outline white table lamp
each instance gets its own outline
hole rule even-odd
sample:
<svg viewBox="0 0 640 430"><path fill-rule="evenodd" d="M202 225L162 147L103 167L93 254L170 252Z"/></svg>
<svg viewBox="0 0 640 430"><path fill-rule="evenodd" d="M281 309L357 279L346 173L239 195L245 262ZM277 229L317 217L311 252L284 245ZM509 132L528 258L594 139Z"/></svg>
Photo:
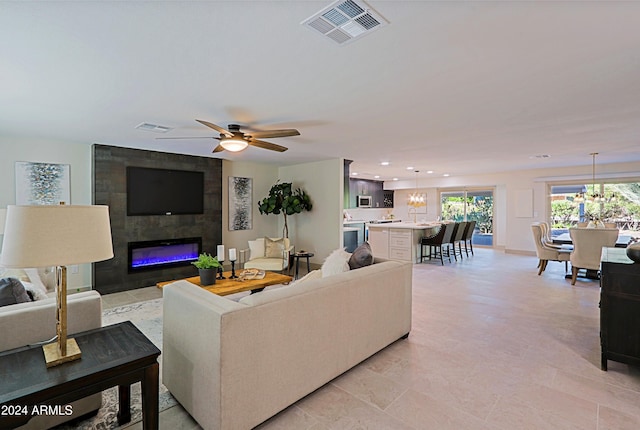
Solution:
<svg viewBox="0 0 640 430"><path fill-rule="evenodd" d="M57 312L56 317L57 342L43 346L47 368L80 358L81 352L74 339L67 339L67 303L66 266L107 260L113 257L108 206L49 205L41 206L16 206L10 205L7 209L5 230L0 265L11 268L24 268L57 266L56 271Z"/></svg>
<svg viewBox="0 0 640 430"><path fill-rule="evenodd" d="M4 225L5 227L7 209L0 208L0 235L3 235L4 233Z"/></svg>

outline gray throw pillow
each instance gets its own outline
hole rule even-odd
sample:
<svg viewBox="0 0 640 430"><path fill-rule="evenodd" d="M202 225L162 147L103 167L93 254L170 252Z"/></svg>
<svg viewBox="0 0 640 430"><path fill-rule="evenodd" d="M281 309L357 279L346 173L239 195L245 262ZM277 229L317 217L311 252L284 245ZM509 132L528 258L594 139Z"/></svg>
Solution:
<svg viewBox="0 0 640 430"><path fill-rule="evenodd" d="M367 266L373 264L374 257L373 256L370 245L366 241L364 243L355 249L350 258L348 262L349 266L351 270Z"/></svg>
<svg viewBox="0 0 640 430"><path fill-rule="evenodd" d="M9 305L26 302L30 302L31 300L25 289L23 284L17 278L2 278L0 281L0 306L4 306Z"/></svg>

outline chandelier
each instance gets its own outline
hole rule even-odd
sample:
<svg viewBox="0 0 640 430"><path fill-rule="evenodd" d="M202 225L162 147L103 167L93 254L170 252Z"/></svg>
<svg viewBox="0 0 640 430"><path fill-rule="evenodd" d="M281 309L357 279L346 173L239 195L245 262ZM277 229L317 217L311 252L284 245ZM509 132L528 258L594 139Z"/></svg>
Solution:
<svg viewBox="0 0 640 430"><path fill-rule="evenodd" d="M417 208L426 206L426 200L425 195L418 192L418 176L419 170L415 170L415 184L416 184L414 192L409 194L408 201L408 206L412 208Z"/></svg>
<svg viewBox="0 0 640 430"><path fill-rule="evenodd" d="M604 194L600 194L599 192L596 192L595 169L595 160L598 153L594 152L589 154L592 156L592 193L585 196L585 192L577 193L574 198L574 202L578 203L582 203L586 201L593 202L597 203L606 201ZM615 192L608 201L613 201L616 199Z"/></svg>

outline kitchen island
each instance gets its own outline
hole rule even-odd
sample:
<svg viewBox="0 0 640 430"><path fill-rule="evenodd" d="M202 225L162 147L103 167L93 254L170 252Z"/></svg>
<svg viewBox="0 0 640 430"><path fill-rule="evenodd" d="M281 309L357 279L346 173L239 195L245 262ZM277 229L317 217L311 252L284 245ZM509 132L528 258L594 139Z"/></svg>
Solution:
<svg viewBox="0 0 640 430"><path fill-rule="evenodd" d="M368 224L369 234L369 241L374 257L384 258L418 263L420 254L420 242L423 236L433 236L438 230L440 226L439 222L423 223L393 222L395 223L372 223Z"/></svg>

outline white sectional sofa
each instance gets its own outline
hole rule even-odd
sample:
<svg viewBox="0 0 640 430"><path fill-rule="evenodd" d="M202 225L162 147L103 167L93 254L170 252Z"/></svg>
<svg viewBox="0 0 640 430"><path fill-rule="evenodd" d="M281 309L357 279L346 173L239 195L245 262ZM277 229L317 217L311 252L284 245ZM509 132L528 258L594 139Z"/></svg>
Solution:
<svg viewBox="0 0 640 430"><path fill-rule="evenodd" d="M163 383L175 397L204 429L228 430L249 429L259 424L395 341L408 335L411 327L412 265L408 262L376 260L373 265L322 278L311 279L245 297L237 302L218 296L185 281L179 281L164 287L163 346Z"/></svg>
<svg viewBox="0 0 640 430"><path fill-rule="evenodd" d="M53 338L56 333L56 301L55 296L46 299L0 307L0 352ZM68 333L71 334L101 327L102 323L102 307L100 294L96 291L89 291L69 295L67 303L68 308ZM46 429L62 423L96 411L102 406L102 394L96 394L71 403L74 413L70 416L37 416L18 429ZM43 354L42 366L45 366Z"/></svg>

